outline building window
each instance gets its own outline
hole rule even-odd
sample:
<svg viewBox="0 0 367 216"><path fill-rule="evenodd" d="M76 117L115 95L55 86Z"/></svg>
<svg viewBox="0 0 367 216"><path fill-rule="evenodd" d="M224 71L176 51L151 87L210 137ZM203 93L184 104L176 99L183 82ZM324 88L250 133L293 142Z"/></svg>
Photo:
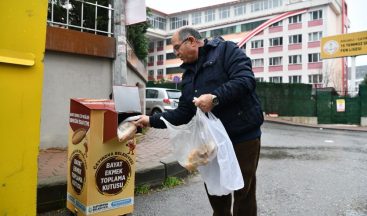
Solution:
<svg viewBox="0 0 367 216"><path fill-rule="evenodd" d="M252 23L241 24L241 31L243 32L250 31L254 29L266 21L264 20L260 20L262 21L250 22Z"/></svg>
<svg viewBox="0 0 367 216"><path fill-rule="evenodd" d="M215 20L215 9L211 10L209 10L205 11L205 22L210 22Z"/></svg>
<svg viewBox="0 0 367 216"><path fill-rule="evenodd" d="M290 56L289 57L289 64L302 64L302 55L292 55Z"/></svg>
<svg viewBox="0 0 367 216"><path fill-rule="evenodd" d="M289 76L289 83L301 83L302 81L301 80L302 76L298 75L294 75L296 76Z"/></svg>
<svg viewBox="0 0 367 216"><path fill-rule="evenodd" d="M154 50L154 42L149 42L149 46L148 44L149 48L148 48L150 52L153 52Z"/></svg>
<svg viewBox="0 0 367 216"><path fill-rule="evenodd" d="M311 75L307 76L309 77L309 83L322 83L322 74L313 74L315 75Z"/></svg>
<svg viewBox="0 0 367 216"><path fill-rule="evenodd" d="M158 55L158 61L163 61L163 55Z"/></svg>
<svg viewBox="0 0 367 216"><path fill-rule="evenodd" d="M172 59L176 59L178 57L173 53L167 53L166 56L166 60Z"/></svg>
<svg viewBox="0 0 367 216"><path fill-rule="evenodd" d="M282 83L282 77L280 76L276 76L274 77L269 77L269 82L274 83Z"/></svg>
<svg viewBox="0 0 367 216"><path fill-rule="evenodd" d="M171 30L179 28L183 26L189 25L188 24L188 16L186 15L182 15L184 16L179 16L170 18L170 28Z"/></svg>
<svg viewBox="0 0 367 216"><path fill-rule="evenodd" d="M148 70L148 76L154 76L154 70Z"/></svg>
<svg viewBox="0 0 367 216"><path fill-rule="evenodd" d="M264 82L264 78L262 77L257 77L255 78L256 82Z"/></svg>
<svg viewBox="0 0 367 216"><path fill-rule="evenodd" d="M192 25L196 25L201 24L202 20L202 17L201 12L196 12L192 14Z"/></svg>
<svg viewBox="0 0 367 216"><path fill-rule="evenodd" d="M172 74L183 73L184 72L182 68L178 67L173 67L169 68L166 68L166 74Z"/></svg>
<svg viewBox="0 0 367 216"><path fill-rule="evenodd" d="M283 26L283 22L282 21L278 21L280 22L277 22L269 26L270 27L272 27Z"/></svg>
<svg viewBox="0 0 367 216"><path fill-rule="evenodd" d="M224 7L226 8L220 8L219 11L219 18L221 19L225 19L230 17L230 8L228 7Z"/></svg>
<svg viewBox="0 0 367 216"><path fill-rule="evenodd" d="M150 23L152 28L157 29L166 30L166 24L167 20L164 18L157 15L151 15L149 16L148 17L149 23Z"/></svg>
<svg viewBox="0 0 367 216"><path fill-rule="evenodd" d="M256 1L252 3L251 4L251 12L253 12L265 10L274 8L279 7L283 5L283 1L281 0L264 0L260 1Z"/></svg>
<svg viewBox="0 0 367 216"><path fill-rule="evenodd" d="M148 66L153 66L154 64L154 56L149 56L148 59Z"/></svg>
<svg viewBox="0 0 367 216"><path fill-rule="evenodd" d="M264 59L262 58L260 59L252 59L252 67L263 67L264 65Z"/></svg>
<svg viewBox="0 0 367 216"><path fill-rule="evenodd" d="M320 41L322 37L322 33L321 31L319 32L313 32L308 34L309 42Z"/></svg>
<svg viewBox="0 0 367 216"><path fill-rule="evenodd" d="M263 46L263 40L254 40L256 41L252 41L251 44L251 48L254 49L259 48L263 48L264 44Z"/></svg>
<svg viewBox="0 0 367 216"><path fill-rule="evenodd" d="M310 15L310 21L315 20L322 19L322 10L316 10L318 11L313 11L309 13Z"/></svg>
<svg viewBox="0 0 367 216"><path fill-rule="evenodd" d="M164 47L164 41L162 40L160 41L158 41L157 44L157 51L162 51Z"/></svg>
<svg viewBox="0 0 367 216"><path fill-rule="evenodd" d="M302 21L302 15L300 14L301 15L297 15L295 16L289 17L289 24L297 23L301 23Z"/></svg>
<svg viewBox="0 0 367 216"><path fill-rule="evenodd" d="M269 65L272 66L282 65L282 57L271 57L273 58L269 58Z"/></svg>
<svg viewBox="0 0 367 216"><path fill-rule="evenodd" d="M320 53L312 53L308 54L308 62L311 63L319 62L321 61L320 58Z"/></svg>
<svg viewBox="0 0 367 216"><path fill-rule="evenodd" d="M299 35L293 35L289 36L289 44L293 44L302 43L302 34L297 34Z"/></svg>
<svg viewBox="0 0 367 216"><path fill-rule="evenodd" d="M171 43L171 38L167 38L169 39L166 39L166 45L170 45Z"/></svg>
<svg viewBox="0 0 367 216"><path fill-rule="evenodd" d="M269 40L269 44L271 47L274 46L279 46L283 45L283 39L282 37L279 37L275 38L270 38Z"/></svg>
<svg viewBox="0 0 367 216"><path fill-rule="evenodd" d="M210 31L210 37L219 36L223 35L232 34L236 32L236 26L229 26L231 27L227 27L213 30Z"/></svg>
<svg viewBox="0 0 367 216"><path fill-rule="evenodd" d="M163 75L163 69L159 69L158 68L157 73L159 76Z"/></svg>
<svg viewBox="0 0 367 216"><path fill-rule="evenodd" d="M245 14L246 13L246 9L245 5L236 5L235 7L234 5L234 10L235 16L240 16Z"/></svg>

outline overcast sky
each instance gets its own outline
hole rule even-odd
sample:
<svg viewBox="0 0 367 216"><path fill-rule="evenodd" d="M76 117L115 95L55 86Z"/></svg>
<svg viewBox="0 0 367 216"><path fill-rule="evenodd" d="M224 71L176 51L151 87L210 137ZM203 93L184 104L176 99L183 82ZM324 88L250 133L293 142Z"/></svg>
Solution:
<svg viewBox="0 0 367 216"><path fill-rule="evenodd" d="M235 1L233 0L146 0L146 6L150 7L165 13L172 13L195 8L198 8L221 3ZM349 33L354 32L363 31L367 31L367 21L366 16L367 10L366 8L367 4L367 0L346 0L348 7L348 14L350 22L350 28L348 31ZM356 59L356 65L367 65L367 55L362 56L358 56Z"/></svg>

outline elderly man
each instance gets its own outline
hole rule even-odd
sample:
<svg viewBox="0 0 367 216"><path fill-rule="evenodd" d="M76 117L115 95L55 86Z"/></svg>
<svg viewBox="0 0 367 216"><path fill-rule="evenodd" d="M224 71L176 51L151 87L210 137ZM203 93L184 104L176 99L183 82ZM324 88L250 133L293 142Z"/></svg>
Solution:
<svg viewBox="0 0 367 216"><path fill-rule="evenodd" d="M232 142L241 169L245 184L244 188L234 192L234 200L233 209L231 209L231 194L224 196L214 196L207 194L215 216L225 216L229 215L240 216L257 215L256 192L256 171L259 158L260 146L261 126L263 122L263 116L259 100L255 92L256 82L252 70L251 61L238 46L232 42L226 41L219 37L209 40L203 40L199 32L192 28L186 27L180 29L173 34L172 41L173 49L177 57L183 61L181 67L185 70L182 79L182 95L177 109L151 116L143 116L135 123L139 126L161 128L167 127L160 119L161 115L175 126L188 123L195 114L197 107L206 112L210 111L221 120Z"/></svg>

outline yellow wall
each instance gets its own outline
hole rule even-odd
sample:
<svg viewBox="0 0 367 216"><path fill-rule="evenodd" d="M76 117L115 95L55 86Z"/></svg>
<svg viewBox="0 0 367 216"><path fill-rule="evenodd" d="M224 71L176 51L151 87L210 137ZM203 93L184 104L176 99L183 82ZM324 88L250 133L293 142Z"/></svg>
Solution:
<svg viewBox="0 0 367 216"><path fill-rule="evenodd" d="M37 161L40 131L41 93L42 89L43 69L43 60L45 47L46 27L47 0L18 0L14 1L0 1L0 93L0 144L1 148L0 153L0 215L36 215L37 169ZM13 64L5 63L3 62L13 62ZM18 64L25 64L29 66L20 65Z"/></svg>

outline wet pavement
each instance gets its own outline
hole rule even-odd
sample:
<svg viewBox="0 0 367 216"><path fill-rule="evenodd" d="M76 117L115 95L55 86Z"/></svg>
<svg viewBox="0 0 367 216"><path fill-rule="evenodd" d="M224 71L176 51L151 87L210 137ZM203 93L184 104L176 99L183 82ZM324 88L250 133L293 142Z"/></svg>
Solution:
<svg viewBox="0 0 367 216"><path fill-rule="evenodd" d="M344 216L367 216L367 133L343 130L330 130L326 129L302 127L270 123L265 123L263 127L262 146L257 176L258 211L260 216L311 216L337 215ZM197 215L208 216L212 213L200 177L194 175L183 185L170 190L156 191L149 194L135 197L135 210L132 216L184 216ZM48 215L66 215L66 210Z"/></svg>

